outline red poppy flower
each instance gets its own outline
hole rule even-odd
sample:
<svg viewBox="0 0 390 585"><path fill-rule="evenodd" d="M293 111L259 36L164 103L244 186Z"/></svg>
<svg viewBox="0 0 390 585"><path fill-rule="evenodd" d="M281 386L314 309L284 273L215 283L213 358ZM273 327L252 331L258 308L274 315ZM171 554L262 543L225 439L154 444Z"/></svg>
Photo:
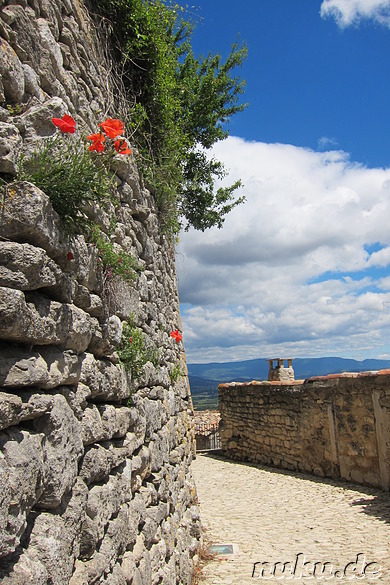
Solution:
<svg viewBox="0 0 390 585"><path fill-rule="evenodd" d="M100 123L99 126L101 126L105 133L109 138L114 139L121 134L124 127L124 123L118 119L114 119L109 118L104 122Z"/></svg>
<svg viewBox="0 0 390 585"><path fill-rule="evenodd" d="M120 154L125 155L130 154L132 153L131 149L129 149L125 140L126 139L119 139L114 142L114 144L115 150Z"/></svg>
<svg viewBox="0 0 390 585"><path fill-rule="evenodd" d="M76 127L76 123L74 119L70 116L66 114L61 118L52 118L52 121L55 126L59 128L61 132L65 133L69 133L73 134L75 131Z"/></svg>
<svg viewBox="0 0 390 585"><path fill-rule="evenodd" d="M89 150L92 151L103 152L105 147L103 143L104 143L105 139L105 136L100 132L101 133L92 134L87 137L88 140L92 141L92 143L89 147Z"/></svg>
<svg viewBox="0 0 390 585"><path fill-rule="evenodd" d="M180 331L176 330L170 333L170 336L175 339L176 343L179 343L182 339L182 335L178 332Z"/></svg>

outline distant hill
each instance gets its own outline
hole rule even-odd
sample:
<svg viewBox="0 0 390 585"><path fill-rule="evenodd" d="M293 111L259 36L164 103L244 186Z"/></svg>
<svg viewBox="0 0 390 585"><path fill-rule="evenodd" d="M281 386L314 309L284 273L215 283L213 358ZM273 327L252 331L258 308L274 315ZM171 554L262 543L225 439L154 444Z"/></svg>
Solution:
<svg viewBox="0 0 390 585"><path fill-rule="evenodd" d="M261 380L267 380L269 364L266 358L257 359L235 362L196 364L188 364L189 380L195 409L200 410L208 408L217 408L218 400L218 385L223 382ZM319 375L347 372L373 371L390 368L390 360L368 359L361 361L336 357L322 357L318 358L297 358L292 361L296 379L303 379Z"/></svg>

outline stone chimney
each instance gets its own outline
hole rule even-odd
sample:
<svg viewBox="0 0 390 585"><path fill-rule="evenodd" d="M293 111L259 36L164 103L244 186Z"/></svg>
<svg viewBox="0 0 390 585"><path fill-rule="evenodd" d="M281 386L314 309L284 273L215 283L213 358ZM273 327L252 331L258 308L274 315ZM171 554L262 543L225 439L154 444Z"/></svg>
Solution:
<svg viewBox="0 0 390 585"><path fill-rule="evenodd" d="M292 358L274 358L269 360L269 366L268 381L294 381L294 371L292 365ZM287 361L287 367L283 364ZM273 365L275 361L275 366Z"/></svg>

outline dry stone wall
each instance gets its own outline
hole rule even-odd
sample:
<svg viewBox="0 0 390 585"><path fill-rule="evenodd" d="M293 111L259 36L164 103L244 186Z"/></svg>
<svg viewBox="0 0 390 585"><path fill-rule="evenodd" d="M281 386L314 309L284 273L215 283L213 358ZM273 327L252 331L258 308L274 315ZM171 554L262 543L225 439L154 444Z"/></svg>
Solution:
<svg viewBox="0 0 390 585"><path fill-rule="evenodd" d="M106 208L89 210L118 253L124 251L134 256L143 270L133 284L101 271L97 249L82 236L68 237L47 195L29 182L15 183L2 192L0 227L0 582L5 585L137 585L190 583L194 556L200 536L196 491L190 469L194 443L191 396L185 375L172 382L172 372L185 367L184 347L170 336L171 330L181 329L173 245L161 230L153 199L144 186L132 157L119 157L116 168L117 200ZM87 135L108 115L116 118L108 75L92 24L80 0L14 0L0 3L0 174L13 178L21 152L29 153L55 131L50 118L71 114ZM148 343L159 351L158 363L147 362L140 378L133 379L119 361L117 352L124 324L130 315ZM115 230L109 231L115 216Z"/></svg>
<svg viewBox="0 0 390 585"><path fill-rule="evenodd" d="M322 477L341 478L366 485L381 486L386 490L390 490L390 370L374 373L333 375L292 382L259 382L222 384L219 388L219 404L221 415L220 435L223 449L230 457L314 474Z"/></svg>

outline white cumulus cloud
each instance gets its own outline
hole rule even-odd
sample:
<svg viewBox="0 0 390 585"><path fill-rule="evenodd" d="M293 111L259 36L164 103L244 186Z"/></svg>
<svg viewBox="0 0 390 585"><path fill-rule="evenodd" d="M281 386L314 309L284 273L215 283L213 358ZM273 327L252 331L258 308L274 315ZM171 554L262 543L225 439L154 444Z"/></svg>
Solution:
<svg viewBox="0 0 390 585"><path fill-rule="evenodd" d="M340 27L346 27L357 23L363 19L371 19L390 27L390 0L323 0L320 11L322 17L334 17Z"/></svg>
<svg viewBox="0 0 390 585"><path fill-rule="evenodd" d="M213 154L230 169L229 183L241 177L245 187L246 203L235 208L226 219L223 229L213 228L204 232L191 231L182 234L177 253L177 267L185 344L189 362L226 361L279 355L308 356L329 354L360 358L387 353L386 340L390 339L390 289L387 269L390 265L390 169L370 169L350 161L346 153L338 151L319 152L284 144L267 144L230 137L214 146Z"/></svg>

